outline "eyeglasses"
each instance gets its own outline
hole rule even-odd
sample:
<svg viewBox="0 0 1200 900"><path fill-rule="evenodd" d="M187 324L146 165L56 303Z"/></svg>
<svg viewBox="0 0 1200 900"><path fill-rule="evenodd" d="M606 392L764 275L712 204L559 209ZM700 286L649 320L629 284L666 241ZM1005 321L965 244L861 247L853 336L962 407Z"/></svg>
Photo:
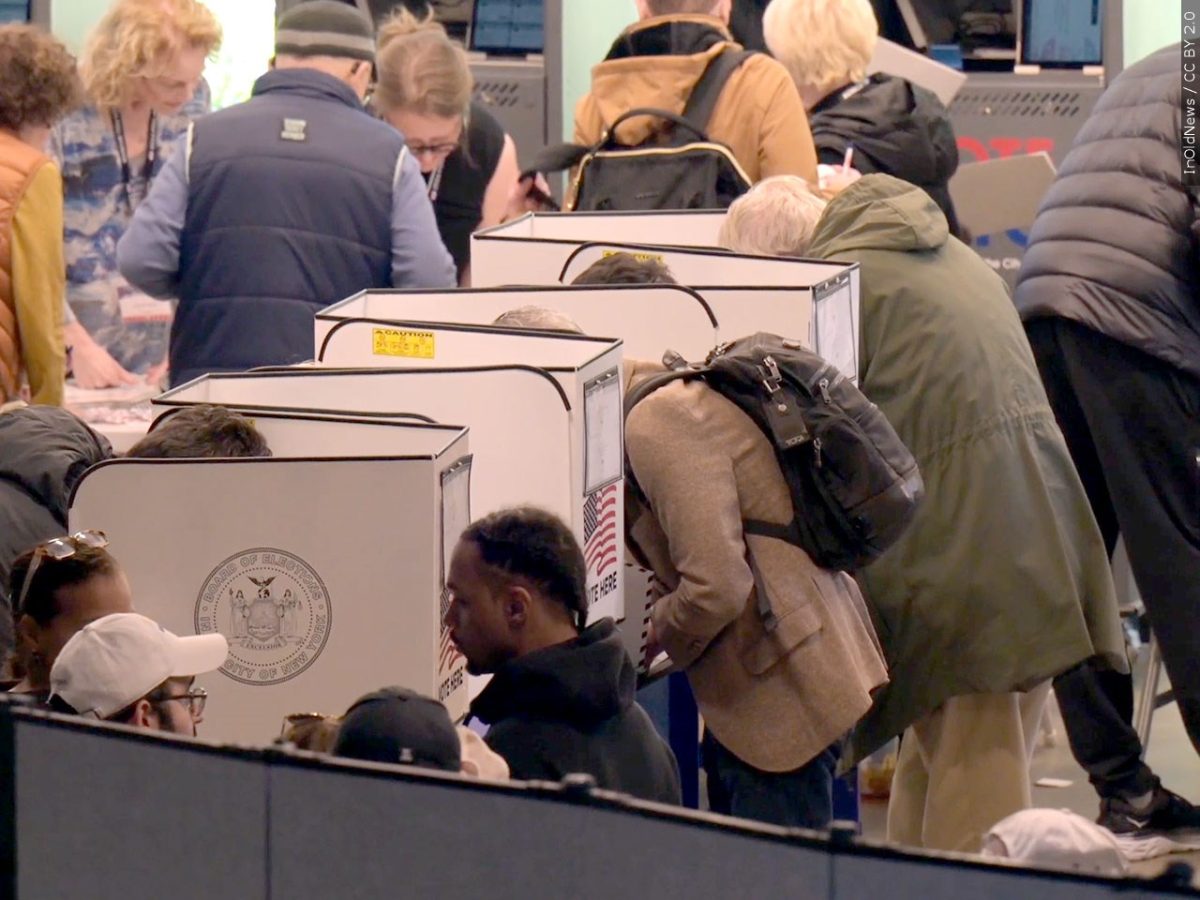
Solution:
<svg viewBox="0 0 1200 900"><path fill-rule="evenodd" d="M185 706L193 720L199 720L203 714L208 696L207 690L203 688L192 688L183 694L177 695L168 695L157 698L157 702L177 701Z"/></svg>
<svg viewBox="0 0 1200 900"><path fill-rule="evenodd" d="M13 617L20 616L35 575L44 559L48 558L60 562L72 557L82 548L100 549L108 546L108 539L103 532L95 530L83 530L73 535L52 539L43 543L35 549L24 578L21 589L13 606Z"/></svg>
<svg viewBox="0 0 1200 900"><path fill-rule="evenodd" d="M408 148L414 157L418 157L431 156L437 158L442 158L447 157L459 147L459 142L455 141L429 145L421 144L409 143Z"/></svg>

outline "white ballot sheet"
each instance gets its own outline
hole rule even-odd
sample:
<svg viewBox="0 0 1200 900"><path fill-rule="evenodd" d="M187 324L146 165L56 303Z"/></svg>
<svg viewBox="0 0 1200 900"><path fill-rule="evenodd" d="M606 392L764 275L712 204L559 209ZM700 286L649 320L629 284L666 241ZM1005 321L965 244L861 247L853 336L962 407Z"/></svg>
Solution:
<svg viewBox="0 0 1200 900"><path fill-rule="evenodd" d="M441 560L439 617L438 668L439 700L444 696L451 696L462 687L465 671L465 659L451 639L446 617L450 602L450 592L447 583L450 560L458 539L470 524L470 487L472 456L464 456L441 473L441 542L440 550Z"/></svg>
<svg viewBox="0 0 1200 900"><path fill-rule="evenodd" d="M845 376L856 384L858 380L858 310L849 278L843 277L816 298L814 305L815 317L815 351L831 363Z"/></svg>
<svg viewBox="0 0 1200 900"><path fill-rule="evenodd" d="M585 463L585 493L590 494L619 479L622 474L623 452L623 399L619 370L613 369L587 383L584 388L586 452Z"/></svg>
<svg viewBox="0 0 1200 900"><path fill-rule="evenodd" d="M458 539L471 523L470 503L470 485L472 465L472 457L467 456L455 463L441 474L442 538L441 544L442 566L442 585L446 583L451 556Z"/></svg>

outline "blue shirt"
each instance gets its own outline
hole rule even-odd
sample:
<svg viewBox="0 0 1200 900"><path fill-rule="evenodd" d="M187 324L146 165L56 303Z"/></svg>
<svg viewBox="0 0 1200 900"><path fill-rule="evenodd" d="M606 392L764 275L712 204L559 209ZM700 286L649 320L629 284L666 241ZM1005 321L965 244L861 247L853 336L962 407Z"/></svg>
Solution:
<svg viewBox="0 0 1200 900"><path fill-rule="evenodd" d="M131 181L125 186L110 115L91 105L77 110L54 125L48 150L62 172L64 199L64 243L68 308L98 344L105 348L124 368L140 374L165 360L170 322L170 306L146 302L118 271L117 244L133 217L132 209L140 204L173 152L191 119L208 111L210 99L207 85L202 82L195 96L177 115L156 117L158 157L147 179L142 156L130 160Z"/></svg>

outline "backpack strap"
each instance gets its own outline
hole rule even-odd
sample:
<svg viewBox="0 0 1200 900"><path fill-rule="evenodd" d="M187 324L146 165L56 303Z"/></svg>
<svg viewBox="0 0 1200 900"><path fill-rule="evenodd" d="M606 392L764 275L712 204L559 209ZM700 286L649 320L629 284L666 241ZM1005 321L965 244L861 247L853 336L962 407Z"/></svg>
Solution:
<svg viewBox="0 0 1200 900"><path fill-rule="evenodd" d="M723 51L709 63L693 90L681 115L654 108L639 108L628 110L607 126L599 142L591 146L567 143L548 146L539 151L523 171L522 176L535 173L555 173L575 168L587 155L616 145L615 134L617 127L626 120L640 116L654 116L691 131L701 140L708 140L707 126L720 95L728 79L755 53L751 50Z"/></svg>
<svg viewBox="0 0 1200 900"><path fill-rule="evenodd" d="M681 116L688 122L691 129L701 134L706 134L708 125L721 93L730 77L751 57L756 55L754 51L740 50L726 50L715 57L708 64L702 76L693 89Z"/></svg>
<svg viewBox="0 0 1200 900"><path fill-rule="evenodd" d="M637 404L664 386L675 381L702 377L705 373L705 368L689 366L650 376L626 395L624 413L626 418ZM777 628L779 619L773 609L767 589L751 547L747 544L747 560L752 573L756 597L756 610L765 631L770 634ZM633 500L649 508L649 502L636 480L626 452L625 465L626 512L625 517L627 544L631 544L632 528L638 517L634 511ZM784 540L791 540L791 528L754 520L743 520L743 533L777 537ZM673 355L668 353L666 363Z"/></svg>
<svg viewBox="0 0 1200 900"><path fill-rule="evenodd" d="M665 385L678 380L699 377L705 373L703 368L681 366L683 359L671 350L664 357L664 362L672 366L670 370L647 377L636 387L627 392L624 403L624 419L626 420L636 405ZM625 520L627 537L637 516L631 516L631 501L649 507L649 501L637 482L626 450L624 454L624 478L626 494L626 513Z"/></svg>
<svg viewBox="0 0 1200 900"><path fill-rule="evenodd" d="M600 151L621 148L616 136L617 128L628 120L643 116L655 117L692 132L697 140L705 141L709 140L702 123L698 124L688 118L662 109L647 107L639 107L623 113L607 127L596 144L589 146L572 143L564 143L548 146L539 151L523 170L521 174L523 178L538 173L556 173L575 168L587 157Z"/></svg>
<svg viewBox="0 0 1200 900"><path fill-rule="evenodd" d="M522 178L533 176L540 173L550 174L565 171L573 168L581 162L588 154L593 152L597 148L571 143L562 143L548 146L537 152L533 159L525 166L521 174Z"/></svg>

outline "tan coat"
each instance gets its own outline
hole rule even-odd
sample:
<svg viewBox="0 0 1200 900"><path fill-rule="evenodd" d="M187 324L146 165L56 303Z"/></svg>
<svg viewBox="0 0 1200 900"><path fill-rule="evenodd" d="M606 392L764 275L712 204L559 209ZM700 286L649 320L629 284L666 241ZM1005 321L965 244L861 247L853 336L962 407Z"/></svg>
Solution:
<svg viewBox="0 0 1200 900"><path fill-rule="evenodd" d="M631 543L669 592L656 601L652 616L657 637L674 662L685 668L705 722L717 739L741 760L764 771L781 772L799 768L850 730L871 705L871 692L887 682L885 663L863 599L851 577L818 568L802 550L784 541L742 534L741 520L749 518L784 524L792 517L790 494L769 443L752 421L734 405L700 383L671 382L633 408L626 423L626 446L631 467L651 506L627 505ZM776 630L768 635L760 621L748 544L779 621ZM633 363L629 383L635 384L658 367Z"/></svg>
<svg viewBox="0 0 1200 900"><path fill-rule="evenodd" d="M747 60L730 78L716 104L707 137L728 146L752 182L782 174L796 175L815 183L817 159L806 114L795 85L782 65L762 53ZM728 31L717 18L690 15L651 18L628 28L618 43L651 29L686 23L717 29L727 39L700 52L665 55L635 55L605 60L592 69L592 91L581 99L576 107L575 143L590 145L599 142L608 124L630 109L653 106L679 115L711 59L734 44ZM665 124L660 120L640 116L621 126L617 135L621 142L630 146L644 141Z"/></svg>

